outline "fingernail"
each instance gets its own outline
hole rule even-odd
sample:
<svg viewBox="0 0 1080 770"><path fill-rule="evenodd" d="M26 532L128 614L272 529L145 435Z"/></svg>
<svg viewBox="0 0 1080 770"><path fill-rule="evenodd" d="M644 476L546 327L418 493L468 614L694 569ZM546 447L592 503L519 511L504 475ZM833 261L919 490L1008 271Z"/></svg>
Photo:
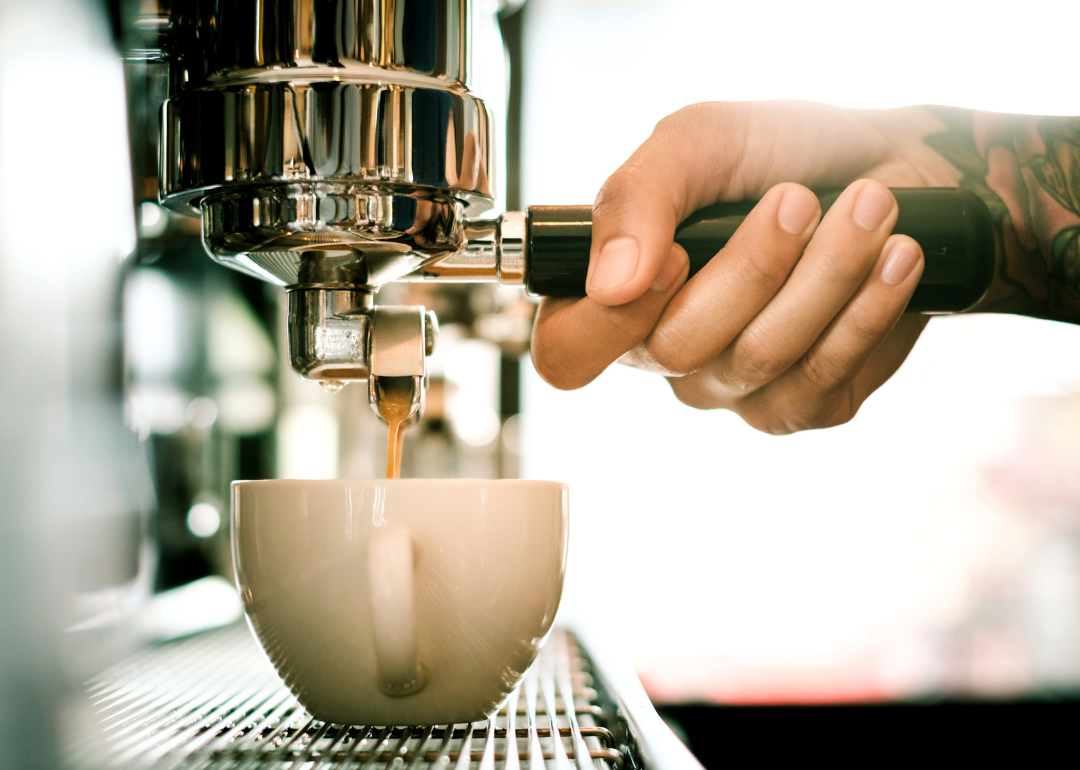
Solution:
<svg viewBox="0 0 1080 770"><path fill-rule="evenodd" d="M587 280L587 293L612 289L624 284L635 275L639 259L640 250L636 239L632 237L619 237L608 242L603 246L590 270Z"/></svg>
<svg viewBox="0 0 1080 770"><path fill-rule="evenodd" d="M793 188L785 192L777 211L778 223L782 230L792 235L803 235L818 213L818 203L815 197L808 191L798 188Z"/></svg>
<svg viewBox="0 0 1080 770"><path fill-rule="evenodd" d="M852 219L859 227L869 231L874 231L879 228L892 209L893 201L892 197L880 188L874 185L868 185L860 193L853 208Z"/></svg>
<svg viewBox="0 0 1080 770"><path fill-rule="evenodd" d="M671 289L683 272L684 265L684 261L677 252L677 247L673 246L668 258L665 262L656 278L655 278L650 287L653 292L660 293L666 293Z"/></svg>
<svg viewBox="0 0 1080 770"><path fill-rule="evenodd" d="M882 281L888 285L899 285L912 273L919 261L919 252L908 242L902 241L893 247L886 259L881 274Z"/></svg>

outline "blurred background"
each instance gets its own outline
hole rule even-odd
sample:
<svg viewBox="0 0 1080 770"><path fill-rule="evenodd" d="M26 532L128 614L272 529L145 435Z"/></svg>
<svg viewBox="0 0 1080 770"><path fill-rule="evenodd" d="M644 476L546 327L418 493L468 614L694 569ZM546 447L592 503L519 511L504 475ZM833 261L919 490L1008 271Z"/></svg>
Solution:
<svg viewBox="0 0 1080 770"><path fill-rule="evenodd" d="M698 412L678 404L663 379L617 366L580 392L558 393L537 378L526 351L535 303L516 291L486 285L430 288L414 284L387 287L382 300L434 307L442 323L424 421L407 435L403 476L551 478L571 484L573 526L563 622L604 626L630 656L655 702L740 704L888 702L973 697L1011 699L1080 694L1080 327L1005 316L952 317L933 321L903 368L846 427L780 438L755 433L730 413ZM358 387L331 395L294 375L285 360L285 294L211 262L200 244L198 222L168 213L156 203L156 105L165 97L165 64L118 57L117 46L138 53L146 27L124 26L119 5L43 0L33 5L0 1L0 400L3 406L0 478L9 512L0 516L0 582L16 588L0 596L0 729L12 736L49 710L52 694L107 661L59 655L46 629L57 625L93 635L161 591L232 574L228 544L228 484L234 479L381 476L387 435ZM929 103L1038 114L1080 115L1072 48L1052 34L1080 24L1080 7L1045 1L1024 4L910 0L902 4L608 0L531 0L496 17L495 1L475 34L507 44L486 63L485 100L506 117L504 208L587 202L664 115L695 101L796 98L871 108ZM222 624L238 617L235 599L212 590L203 596ZM74 78L85 85L43 95L41 84ZM59 620L37 608L62 606ZM136 17L155 2L134 3Z"/></svg>
<svg viewBox="0 0 1080 770"><path fill-rule="evenodd" d="M695 411L678 403L660 378L618 366L578 393L557 393L526 367L521 438L523 475L568 481L572 489L573 541L563 612L569 620L597 620L596 593L616 579L621 590L605 592L602 617L633 628L623 639L653 699L660 702L782 703L872 701L950 696L1002 697L1080 689L1080 327L1022 318L990 315L934 319L900 372L870 399L849 426L785 437L759 435L731 413ZM586 203L665 115L696 101L801 98L866 109L933 103L1029 114L1080 115L1067 47L1051 44L1047 29L1080 21L1080 9L1052 2L971 4L962 2L814 3L633 2L628 0L530 0L525 10L522 202Z"/></svg>

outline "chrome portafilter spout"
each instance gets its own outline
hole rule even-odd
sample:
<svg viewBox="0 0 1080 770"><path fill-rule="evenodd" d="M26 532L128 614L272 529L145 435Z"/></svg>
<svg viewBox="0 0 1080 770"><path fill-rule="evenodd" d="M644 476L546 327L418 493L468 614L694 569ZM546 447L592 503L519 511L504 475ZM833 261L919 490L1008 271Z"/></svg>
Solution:
<svg viewBox="0 0 1080 770"><path fill-rule="evenodd" d="M371 291L351 288L303 288L290 291L289 333L290 359L294 370L309 379L317 380L327 392L337 392L349 382L367 380L370 403L378 415L389 420L384 404L408 404L405 425L413 425L422 414L426 381L426 358L433 352L438 333L438 323L434 314L421 306L375 306Z"/></svg>
<svg viewBox="0 0 1080 770"><path fill-rule="evenodd" d="M372 315L370 354L370 369L368 380L369 401L376 414L388 422L398 421L408 427L422 418L426 389L426 359L433 351L437 339L438 327L434 314L428 312L421 306L377 307Z"/></svg>
<svg viewBox="0 0 1080 770"><path fill-rule="evenodd" d="M324 243L319 250L291 252L288 256L294 281L285 287L289 295L289 340L291 368L308 379L319 381L324 389L334 393L350 382L368 380L369 401L376 412L385 418L380 407L392 395L397 400L405 386L399 378L413 378L416 407L409 419L414 422L422 412L425 370L424 356L432 354L439 330L436 316L422 307L376 306L374 297L379 286L388 281L492 282L521 286L525 280L523 251L525 214L509 211L498 218L458 222L454 239L444 237L438 254L425 253L392 240L364 242L355 236L342 243ZM248 255L249 260L260 259L258 252Z"/></svg>
<svg viewBox="0 0 1080 770"><path fill-rule="evenodd" d="M306 378L322 382L324 389L334 392L350 381L367 379L370 370L369 357L371 316L375 307L372 292L362 289L343 287L339 288L305 288L289 292L289 351L292 368Z"/></svg>

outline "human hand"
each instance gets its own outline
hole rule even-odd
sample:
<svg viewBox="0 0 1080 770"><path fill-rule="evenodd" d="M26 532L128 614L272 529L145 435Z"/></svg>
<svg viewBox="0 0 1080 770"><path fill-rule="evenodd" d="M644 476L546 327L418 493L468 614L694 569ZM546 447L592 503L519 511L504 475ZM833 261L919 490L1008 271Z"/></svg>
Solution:
<svg viewBox="0 0 1080 770"><path fill-rule="evenodd" d="M919 244L906 236L890 235L898 210L886 186L955 185L954 170L921 141L940 124L919 108L877 112L846 110L807 103L696 104L665 119L636 153L605 183L593 208L593 240L586 299L544 299L534 328L533 359L539 374L556 387L568 389L586 385L617 359L666 374L679 400L699 408L728 408L755 427L774 434L841 424L900 366L926 323L926 316L901 316L922 272ZM723 251L688 282L686 253L672 241L676 226L693 212L717 200L761 199ZM823 219L815 196L797 182L816 187L838 187L853 181Z"/></svg>

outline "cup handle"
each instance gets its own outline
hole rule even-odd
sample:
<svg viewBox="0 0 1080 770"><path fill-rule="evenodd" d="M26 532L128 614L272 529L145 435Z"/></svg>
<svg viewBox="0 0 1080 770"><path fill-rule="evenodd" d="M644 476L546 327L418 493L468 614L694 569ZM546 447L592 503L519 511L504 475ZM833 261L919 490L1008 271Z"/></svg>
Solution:
<svg viewBox="0 0 1080 770"><path fill-rule="evenodd" d="M376 531L368 545L368 563L370 595L379 685L384 693L394 696L408 695L422 689L425 682L419 660L414 591L414 571L413 542L408 530L398 527L384 527Z"/></svg>

